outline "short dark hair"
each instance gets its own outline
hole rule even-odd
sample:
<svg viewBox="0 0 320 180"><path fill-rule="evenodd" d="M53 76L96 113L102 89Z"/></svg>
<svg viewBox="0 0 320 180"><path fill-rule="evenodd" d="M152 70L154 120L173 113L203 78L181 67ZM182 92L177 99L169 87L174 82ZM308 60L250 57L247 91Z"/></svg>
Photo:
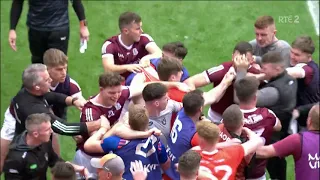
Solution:
<svg viewBox="0 0 320 180"><path fill-rule="evenodd" d="M272 16L260 16L260 18L259 16L255 22L254 26L258 29L263 29L269 27L270 25L274 25L274 20Z"/></svg>
<svg viewBox="0 0 320 180"><path fill-rule="evenodd" d="M188 52L187 48L185 47L183 43L178 41L179 42L172 42L165 44L162 48L162 50L173 54L174 56L178 58L183 59L185 58Z"/></svg>
<svg viewBox="0 0 320 180"><path fill-rule="evenodd" d="M58 162L57 162L51 170L51 172L53 176L54 180L76 180L76 173L73 166L71 164L64 162L60 161Z"/></svg>
<svg viewBox="0 0 320 180"><path fill-rule="evenodd" d="M143 98L145 102L151 101L162 98L167 92L167 89L165 85L161 83L153 83L146 85L143 90L142 93Z"/></svg>
<svg viewBox="0 0 320 180"><path fill-rule="evenodd" d="M149 121L149 117L148 113L146 109L143 105L139 104L133 104L129 106L129 111L128 109L129 117L129 121L128 121L131 128L132 129L138 131L145 131L148 127Z"/></svg>
<svg viewBox="0 0 320 180"><path fill-rule="evenodd" d="M313 54L315 50L315 46L313 41L311 37L310 36L302 35L304 36L300 36L295 39L292 44L292 48L295 48L301 50L301 51L309 54Z"/></svg>
<svg viewBox="0 0 320 180"><path fill-rule="evenodd" d="M251 44L245 41L240 41L239 44L238 42L234 48L233 52L234 54L237 50L241 55L248 53L248 52L253 53L253 49Z"/></svg>
<svg viewBox="0 0 320 180"><path fill-rule="evenodd" d="M228 130L232 132L236 131L243 123L243 113L241 111L239 106L235 104L231 104L223 113L222 116L224 127Z"/></svg>
<svg viewBox="0 0 320 180"><path fill-rule="evenodd" d="M137 14L133 12L125 12L121 14L119 18L119 26L120 30L132 24L133 23L140 23L141 21L141 17Z"/></svg>
<svg viewBox="0 0 320 180"><path fill-rule="evenodd" d="M157 67L157 72L160 80L164 81L168 81L171 75L174 75L183 70L182 62L174 58L172 58L165 56L166 57L162 57Z"/></svg>
<svg viewBox="0 0 320 180"><path fill-rule="evenodd" d="M124 80L124 79L120 74L112 72L106 72L102 74L99 77L99 86L103 88L117 86L121 85L121 84Z"/></svg>
<svg viewBox="0 0 320 180"><path fill-rule="evenodd" d="M246 77L240 80L235 82L235 88L236 94L240 102L246 103L250 101L256 94L256 93L258 90L260 82L259 81L256 77L246 76Z"/></svg>
<svg viewBox="0 0 320 180"><path fill-rule="evenodd" d="M178 166L178 170L181 175L186 178L191 178L194 176L196 176L200 166L201 156L199 153L193 150L189 150L184 153L183 153L179 159Z"/></svg>
<svg viewBox="0 0 320 180"><path fill-rule="evenodd" d="M281 52L271 51L268 52L262 56L262 64L270 63L273 64L280 64L284 65L284 59L281 54Z"/></svg>
<svg viewBox="0 0 320 180"><path fill-rule="evenodd" d="M185 112L188 116L192 116L196 114L204 104L203 91L199 90L201 89L198 89L191 91L186 94L185 95L183 98L182 103L183 101L183 107Z"/></svg>

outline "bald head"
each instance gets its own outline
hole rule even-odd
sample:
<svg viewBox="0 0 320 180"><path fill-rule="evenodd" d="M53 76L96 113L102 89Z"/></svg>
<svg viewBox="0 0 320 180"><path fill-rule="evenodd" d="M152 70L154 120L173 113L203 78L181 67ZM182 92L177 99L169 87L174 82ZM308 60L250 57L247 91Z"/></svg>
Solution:
<svg viewBox="0 0 320 180"><path fill-rule="evenodd" d="M320 130L320 126L319 128L320 125L319 120L320 122L319 117L320 119L319 114L319 103L315 105L314 105L309 112L308 117L309 122L310 120L310 126L311 126L313 130Z"/></svg>

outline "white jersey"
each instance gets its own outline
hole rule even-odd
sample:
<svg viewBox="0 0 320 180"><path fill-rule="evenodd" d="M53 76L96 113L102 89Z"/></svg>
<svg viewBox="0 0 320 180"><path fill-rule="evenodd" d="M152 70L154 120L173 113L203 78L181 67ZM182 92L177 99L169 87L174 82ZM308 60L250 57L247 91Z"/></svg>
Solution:
<svg viewBox="0 0 320 180"><path fill-rule="evenodd" d="M149 128L157 127L160 131L161 129L162 134L160 137L161 142L166 146L167 144L167 139L170 138L171 125L171 121L174 115L174 113L176 113L181 109L182 105L181 103L172 100L168 100L168 103L166 109L160 112L160 114L158 117L154 117L150 116L149 119Z"/></svg>

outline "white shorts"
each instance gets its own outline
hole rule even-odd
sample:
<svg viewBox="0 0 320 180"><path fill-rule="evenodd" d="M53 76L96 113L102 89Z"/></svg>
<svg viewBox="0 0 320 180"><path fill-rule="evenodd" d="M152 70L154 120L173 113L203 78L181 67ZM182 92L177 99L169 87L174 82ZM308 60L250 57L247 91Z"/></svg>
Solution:
<svg viewBox="0 0 320 180"><path fill-rule="evenodd" d="M15 128L16 120L12 115L9 110L9 108L7 108L7 110L5 112L4 117L4 121L3 125L1 129L1 138L7 140L12 141L14 137L15 133Z"/></svg>
<svg viewBox="0 0 320 180"><path fill-rule="evenodd" d="M87 168L90 174L97 174L97 169L92 166L90 162L92 158L96 158L98 157L93 157L86 154L81 150L77 150L74 158L73 163L77 164L78 165L83 166Z"/></svg>
<svg viewBox="0 0 320 180"><path fill-rule="evenodd" d="M209 119L214 123L220 124L222 119L222 117L219 113L215 112L210 108L209 107L208 114L208 119Z"/></svg>

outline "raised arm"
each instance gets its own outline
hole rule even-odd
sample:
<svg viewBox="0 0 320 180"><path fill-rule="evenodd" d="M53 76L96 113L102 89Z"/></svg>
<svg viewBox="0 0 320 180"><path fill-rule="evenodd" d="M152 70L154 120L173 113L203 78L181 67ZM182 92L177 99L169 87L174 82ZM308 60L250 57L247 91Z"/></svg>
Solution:
<svg viewBox="0 0 320 180"><path fill-rule="evenodd" d="M234 68L230 68L229 70L224 77L220 84L208 92L206 92L203 94L205 101L205 103L203 104L207 105L215 103L219 101L223 96L227 88L231 85L233 80L235 77L235 73Z"/></svg>

